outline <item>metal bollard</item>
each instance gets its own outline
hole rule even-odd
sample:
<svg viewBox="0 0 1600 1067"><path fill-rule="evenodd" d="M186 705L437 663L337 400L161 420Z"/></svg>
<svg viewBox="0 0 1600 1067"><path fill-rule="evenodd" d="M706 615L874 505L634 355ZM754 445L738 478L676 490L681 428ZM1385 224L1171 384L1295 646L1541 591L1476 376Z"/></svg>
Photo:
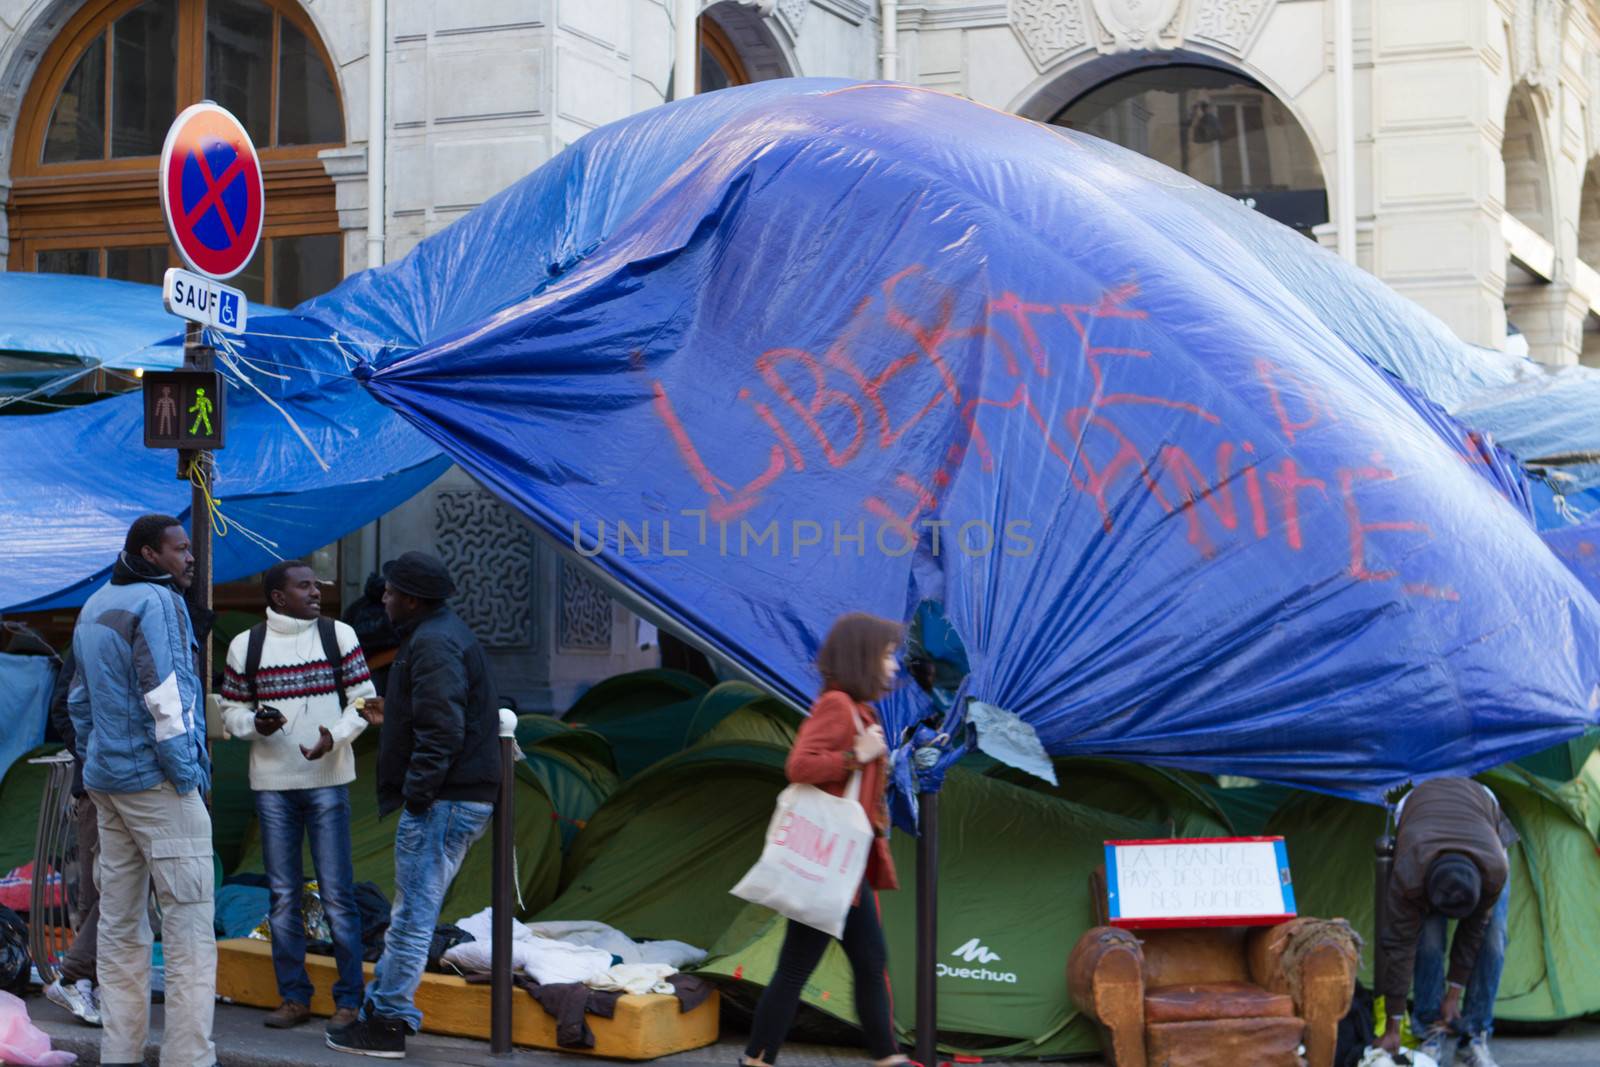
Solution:
<svg viewBox="0 0 1600 1067"><path fill-rule="evenodd" d="M65 859L69 849L69 841L75 842L75 828L68 814L75 761L70 752L64 751L52 755L29 760L29 764L47 766L49 771L41 802L36 830L33 874L30 887L29 949L42 981L47 985L59 975L55 964L65 954L67 946L54 919L56 908L49 880L52 875L57 875L61 916L75 933L77 926L71 903ZM86 876L83 867L89 863L88 857L78 856L79 878ZM94 877L91 868L86 877Z"/></svg>
<svg viewBox="0 0 1600 1067"><path fill-rule="evenodd" d="M516 753L516 714L508 709L499 709L501 778L493 822L491 961L491 1054L508 1056L512 1051L512 912L515 890L513 883L515 836L514 790Z"/></svg>
<svg viewBox="0 0 1600 1067"><path fill-rule="evenodd" d="M1375 841L1374 925L1373 934L1374 982L1382 973L1382 938L1388 924L1386 902L1387 888L1392 871L1396 843L1395 838L1386 832Z"/></svg>

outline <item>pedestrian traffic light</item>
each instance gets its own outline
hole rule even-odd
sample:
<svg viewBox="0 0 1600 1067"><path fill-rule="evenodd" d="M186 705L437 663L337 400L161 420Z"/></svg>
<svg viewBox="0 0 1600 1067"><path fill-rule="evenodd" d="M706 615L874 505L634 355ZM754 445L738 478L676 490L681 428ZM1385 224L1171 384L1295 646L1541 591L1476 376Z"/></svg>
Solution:
<svg viewBox="0 0 1600 1067"><path fill-rule="evenodd" d="M194 450L215 450L225 447L225 386L221 375L214 371L180 370L147 373L142 377L144 405L144 443L146 447Z"/></svg>

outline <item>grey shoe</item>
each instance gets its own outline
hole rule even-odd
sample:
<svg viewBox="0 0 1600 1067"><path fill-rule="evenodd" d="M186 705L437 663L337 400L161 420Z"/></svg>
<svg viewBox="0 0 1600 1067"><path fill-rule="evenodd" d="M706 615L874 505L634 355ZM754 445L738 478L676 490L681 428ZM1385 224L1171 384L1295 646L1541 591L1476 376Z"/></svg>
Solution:
<svg viewBox="0 0 1600 1067"><path fill-rule="evenodd" d="M1499 1067L1489 1051L1487 1035L1477 1035L1467 1042L1463 1043L1458 1051L1456 1063L1465 1067Z"/></svg>
<svg viewBox="0 0 1600 1067"><path fill-rule="evenodd" d="M47 1000L68 1011L86 1024L97 1027L102 1025L101 1017L91 998L85 997L76 984L63 984L59 978L44 987L43 993Z"/></svg>

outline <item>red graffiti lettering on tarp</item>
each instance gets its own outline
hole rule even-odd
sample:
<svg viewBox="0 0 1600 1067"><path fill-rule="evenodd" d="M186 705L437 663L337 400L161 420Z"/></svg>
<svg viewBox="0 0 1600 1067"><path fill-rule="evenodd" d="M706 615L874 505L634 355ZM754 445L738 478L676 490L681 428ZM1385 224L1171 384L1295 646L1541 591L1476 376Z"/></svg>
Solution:
<svg viewBox="0 0 1600 1067"><path fill-rule="evenodd" d="M1013 321L1022 339L1024 348L1033 364L1034 370L1042 377L1049 377L1050 369L1044 350L1030 317L1034 315L1052 315L1057 313L1056 305L1049 304L1033 304L1022 301L1016 294L1007 292L997 301L991 301L988 306L989 314L1007 316ZM1001 341L1009 372L1013 377L1020 376L1021 368L1007 343Z"/></svg>
<svg viewBox="0 0 1600 1067"><path fill-rule="evenodd" d="M889 449L942 402L960 405L960 392L941 349L949 341L969 339L983 333L981 329L952 329L950 325L954 315L953 298L939 301L939 320L933 327L925 327L893 306L894 290L902 281L918 272L921 268L909 268L889 280L882 288L886 308L884 317L888 324L912 337L915 348L892 362L881 373L869 377L851 357L850 351L857 346L869 347L860 337L871 320L870 300L862 302L839 340L829 347L825 361L852 377L871 407L879 426L878 442L881 448ZM892 422L886 385L920 365L932 366L938 378L938 388L918 410L897 426Z"/></svg>
<svg viewBox="0 0 1600 1067"><path fill-rule="evenodd" d="M1336 417L1317 386L1295 373L1263 359L1257 359L1255 365L1258 377L1267 390L1272 408L1287 442L1294 445L1298 434L1314 427L1324 420L1335 421ZM1303 410L1297 413L1304 416L1298 420L1291 416L1290 405L1297 401Z"/></svg>
<svg viewBox="0 0 1600 1067"><path fill-rule="evenodd" d="M1188 523L1188 538L1207 558L1215 554L1215 546L1206 533L1198 506L1203 500L1226 531L1232 531L1238 528L1238 514L1233 494L1232 482L1244 472L1236 475L1231 472L1234 444L1230 440L1218 444L1216 456L1217 473L1215 482L1209 482L1186 451L1176 444L1163 445L1158 454L1156 467L1169 473L1178 486L1182 498L1177 509L1186 515ZM1256 516L1255 525L1258 538L1265 536L1265 513ZM1251 503L1259 506L1259 497Z"/></svg>
<svg viewBox="0 0 1600 1067"><path fill-rule="evenodd" d="M1350 553L1349 574L1357 580L1379 582L1392 580L1398 576L1397 570L1371 570L1367 561L1367 534L1375 532L1406 532L1420 534L1431 538L1431 531L1425 524L1409 521L1367 522L1363 518L1355 490L1358 481L1391 481L1395 479L1394 473L1375 465L1382 462L1382 456L1373 456L1373 465L1355 468L1342 468L1337 472L1348 522Z"/></svg>
<svg viewBox="0 0 1600 1067"><path fill-rule="evenodd" d="M825 368L810 353L797 349L774 349L762 354L757 361L757 368L770 389L793 410L821 447L829 463L835 467L844 467L854 458L862 445L865 431L864 415L860 404L849 394L827 385ZM842 450L836 447L819 420L819 415L831 408L848 410L854 423L849 442ZM780 372L778 367L787 362L798 362L811 375L813 391L809 402L802 404Z"/></svg>
<svg viewBox="0 0 1600 1067"><path fill-rule="evenodd" d="M1104 531L1113 532L1114 516L1138 514L1137 496L1144 496L1167 517L1180 513L1186 540L1204 557L1214 556L1229 536L1269 540L1280 529L1286 548L1299 553L1315 526L1303 520L1306 508L1329 496L1329 482L1302 468L1291 447L1306 433L1338 418L1320 386L1263 358L1253 361L1261 402L1283 439L1262 458L1255 442L1221 435L1210 458L1164 439L1150 453L1120 420L1118 409L1140 405L1182 412L1220 429L1223 420L1200 401L1116 388L1119 369L1158 358L1159 350L1140 346L1129 331L1150 320L1133 283L1116 286L1090 302L1041 302L1013 292L978 301L913 266L895 274L854 308L821 357L798 347L773 347L753 360L759 381L739 386L737 396L767 429L718 443L728 450L717 464L758 464L765 445L766 467L740 486L713 472L658 382L653 406L707 500L707 517L720 523L747 513L787 472L808 472L807 452L840 469L859 461L865 451L906 449L908 442L946 449L933 468L895 469L890 485L858 499L860 508L913 544L924 540L972 447L982 473L995 473L997 443L1020 432L1035 438L1067 474L1063 487L1092 499ZM1397 580L1401 568L1384 569L1367 563L1373 534L1432 535L1420 522L1364 522L1356 496L1360 482L1394 478L1375 463L1336 472L1350 547L1350 575L1361 581ZM1452 443L1469 463L1490 463L1489 444L1474 434ZM1455 591L1422 582L1401 582L1406 594L1450 601ZM977 381L988 381L992 396L974 392ZM1065 366L1085 380L1059 373Z"/></svg>
<svg viewBox="0 0 1600 1067"><path fill-rule="evenodd" d="M896 476L895 486L913 496L915 503L909 512L901 513L894 511L890 505L877 496L868 497L864 503L866 510L895 529L911 543L917 541L916 524L922 516L929 513L937 506L939 498L934 491L923 485L912 476L903 472Z"/></svg>
<svg viewBox="0 0 1600 1067"><path fill-rule="evenodd" d="M787 464L782 449L775 443L771 448L769 465L763 473L735 491L730 483L712 474L675 412L663 386L659 382L654 385L654 406L659 416L667 426L682 458L699 485L709 498L708 515L715 521L723 521L740 516L757 502L762 491L784 472Z"/></svg>
<svg viewBox="0 0 1600 1067"><path fill-rule="evenodd" d="M978 409L985 407L992 407L1004 410L1024 409L1039 431L1049 451L1066 466L1071 467L1071 458L1062 444L1054 439L1048 422L1032 401L1027 385L1023 384L1017 387L1010 400L1002 401L981 397L968 401L963 411L963 418L974 446L978 452L983 470L993 471L993 456L977 420Z"/></svg>
<svg viewBox="0 0 1600 1067"><path fill-rule="evenodd" d="M1325 491L1327 485L1322 479L1303 477L1294 458L1286 456L1277 470L1267 473L1268 484L1277 491L1279 503L1283 512L1286 541L1289 547L1297 551L1304 547L1299 518L1299 493L1305 490Z"/></svg>
<svg viewBox="0 0 1600 1067"><path fill-rule="evenodd" d="M741 388L738 398L751 404L757 414L779 439L786 451L793 468L798 471L803 471L805 467L803 456L791 437L766 404L753 400L749 388Z"/></svg>
<svg viewBox="0 0 1600 1067"><path fill-rule="evenodd" d="M1103 527L1108 534L1113 530L1111 502L1108 495L1119 474L1131 468L1148 491L1169 514L1174 510L1145 464L1142 452L1111 419L1095 414L1090 408L1076 408L1066 413L1063 417L1076 442L1076 454L1071 473L1073 484L1093 498L1101 514ZM1091 429L1103 430L1117 445L1112 457L1098 468L1089 457L1085 442Z"/></svg>

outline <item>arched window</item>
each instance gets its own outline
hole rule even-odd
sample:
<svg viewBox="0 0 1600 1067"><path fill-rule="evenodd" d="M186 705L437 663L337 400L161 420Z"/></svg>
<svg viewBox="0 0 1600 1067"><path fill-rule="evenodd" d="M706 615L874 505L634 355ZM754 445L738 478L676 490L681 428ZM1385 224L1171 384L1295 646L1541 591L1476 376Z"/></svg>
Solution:
<svg viewBox="0 0 1600 1067"><path fill-rule="evenodd" d="M167 238L157 198L157 163L166 132L179 109L207 98L232 111L246 127L262 156L267 208L264 236L253 262L231 282L256 300L288 307L332 287L343 277L343 249L331 182L316 153L345 142L343 112L331 64L308 18L293 0L90 0L59 35L41 61L22 109L14 154L14 187L10 205L11 269L79 273L159 284L165 267L179 265Z"/></svg>
<svg viewBox="0 0 1600 1067"><path fill-rule="evenodd" d="M747 71L726 31L711 18L703 16L698 21L700 50L697 92L710 92L736 85L748 84L752 80Z"/></svg>
<svg viewBox="0 0 1600 1067"><path fill-rule="evenodd" d="M1315 150L1290 110L1268 90L1243 75L1203 66L1174 65L1135 71L1099 85L1071 102L1051 120L1055 124L1093 134L1152 158L1213 187L1310 236L1312 227L1328 221L1327 196Z"/></svg>

